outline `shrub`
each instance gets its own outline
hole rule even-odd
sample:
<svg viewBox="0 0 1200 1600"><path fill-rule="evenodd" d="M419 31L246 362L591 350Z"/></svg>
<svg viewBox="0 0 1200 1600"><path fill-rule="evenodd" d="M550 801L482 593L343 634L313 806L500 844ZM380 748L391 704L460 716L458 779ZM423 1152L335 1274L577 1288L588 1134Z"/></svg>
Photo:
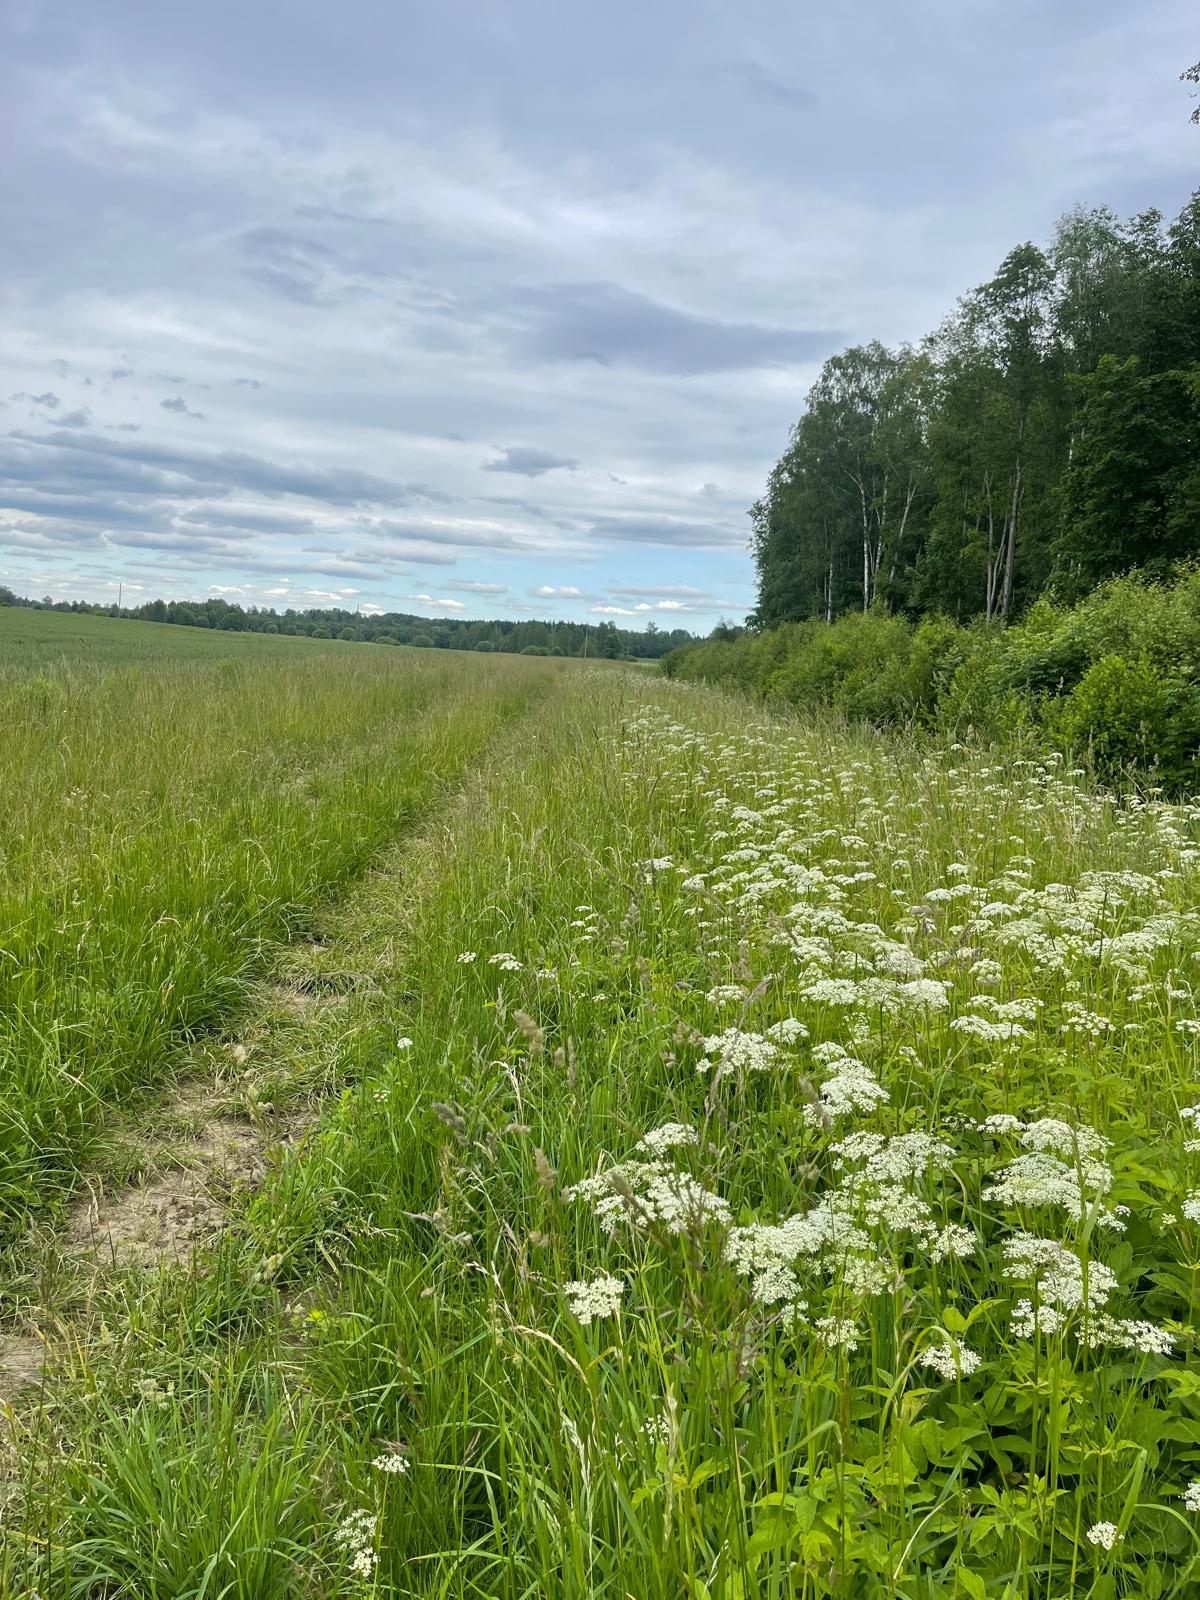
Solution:
<svg viewBox="0 0 1200 1600"><path fill-rule="evenodd" d="M1200 716L1200 569L1190 568L1165 586L1136 573L1108 582L1069 609L1040 598L1020 623L1007 628L980 621L966 627L940 617L916 624L884 613L848 614L829 624L818 621L785 624L732 641L714 638L671 653L662 664L666 676L705 680L795 705L836 709L852 720L880 725L911 721L961 734L1007 735L1022 728L1090 753L1097 769L1111 779L1136 767L1151 768L1170 791L1196 786Z"/></svg>
<svg viewBox="0 0 1200 1600"><path fill-rule="evenodd" d="M1164 676L1147 657L1132 659L1108 653L1090 667L1049 724L1077 749L1087 748L1098 770L1109 778L1135 767L1155 768L1164 783L1175 789L1194 777L1197 743L1200 738L1200 709L1195 688L1176 677Z"/></svg>

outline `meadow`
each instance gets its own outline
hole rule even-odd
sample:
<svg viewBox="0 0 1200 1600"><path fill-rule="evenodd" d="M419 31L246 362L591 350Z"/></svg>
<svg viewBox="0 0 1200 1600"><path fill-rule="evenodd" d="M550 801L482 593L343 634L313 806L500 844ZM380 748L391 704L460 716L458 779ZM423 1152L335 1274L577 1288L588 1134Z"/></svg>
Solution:
<svg viewBox="0 0 1200 1600"><path fill-rule="evenodd" d="M0 787L6 800L0 827L0 1227L11 1229L67 1186L105 1103L168 1072L176 1052L235 1005L266 944L295 932L314 903L341 884L443 792L486 741L535 694L545 672L494 672L449 654L383 652L365 647L243 636L6 609L0 612Z"/></svg>
<svg viewBox="0 0 1200 1600"><path fill-rule="evenodd" d="M1195 1595L1200 1587L1200 1093L1196 957L1200 807L1143 793L1117 799L1057 755L774 715L706 688L572 664L418 657L351 646L310 674L298 656L54 677L57 699L25 724L10 881L60 886L20 957L25 1009L3 1002L21 1104L64 1103L63 1080L89 1083L89 1105L37 1178L43 1197L112 1155L103 1119L136 1087L146 1170L154 1168L152 1079L200 1072L210 1104L255 1130L301 1099L312 1113L303 1136L274 1138L254 1179L228 1187L221 1233L185 1260L85 1270L47 1227L12 1248L6 1329L43 1343L46 1373L10 1409L0 1571L10 1594L151 1600L365 1596L739 1600L1068 1600ZM179 895L189 929L232 928L220 960L181 969L223 977L183 1020L150 1015L134 1065L84 999L163 991L143 953L163 942ZM83 879L90 927L137 927L92 966L66 884ZM264 1007L250 968L322 996L319 1005ZM123 711L138 730L118 754L84 736ZM34 1040L59 1018L57 1075L34 1076ZM75 833L69 794L102 797L104 824ZM317 800L274 809L317 770Z"/></svg>

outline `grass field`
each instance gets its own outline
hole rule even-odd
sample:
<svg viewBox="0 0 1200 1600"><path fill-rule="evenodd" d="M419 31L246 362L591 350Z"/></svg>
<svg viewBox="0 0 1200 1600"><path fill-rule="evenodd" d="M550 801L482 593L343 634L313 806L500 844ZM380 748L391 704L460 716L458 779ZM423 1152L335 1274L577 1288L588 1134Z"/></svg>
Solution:
<svg viewBox="0 0 1200 1600"><path fill-rule="evenodd" d="M12 1222L65 1186L105 1103L168 1072L182 1045L230 1011L267 942L299 929L313 905L348 879L453 783L483 746L545 684L547 668L501 672L468 658L246 636L0 609L0 785L6 801L0 824L0 1056L0 1218ZM18 669L28 647L37 670Z"/></svg>
<svg viewBox="0 0 1200 1600"><path fill-rule="evenodd" d="M935 747L771 718L705 691L625 674L505 660L401 663L358 652L309 675L299 659L153 666L133 697L119 671L78 686L64 668L60 699L26 726L18 879L60 884L17 966L31 990L11 1045L22 1104L61 1104L66 1075L93 1087L42 1183L112 1151L75 1133L196 1039L212 1105L256 1129L298 1096L320 1117L304 1137L276 1139L253 1179L230 1189L223 1231L188 1263L82 1272L52 1235L14 1260L8 1327L45 1341L47 1378L13 1410L2 1572L10 1593L160 1600L336 1596L968 1600L1191 1596L1200 1591L1200 1092L1196 958L1200 809L1107 798L1059 763L986 748ZM240 906L219 959L221 1000L146 1026L136 1068L105 1027L56 1027L58 1074L35 1078L33 1041L131 966L149 994L166 884L196 886L186 926L208 930L199 906ZM86 868L91 922L138 928L76 983L66 868L120 857L120 871ZM323 996L318 1006L263 1008L245 986L248 962ZM308 808L275 810L292 774L319 760L329 777ZM139 729L123 755L82 738L124 707ZM67 795L104 795L104 825L76 834ZM315 954L269 943L307 919ZM208 879L189 817L219 840ZM137 1125L152 1165L153 1112ZM259 837L272 872L250 872ZM247 905L279 908L250 927Z"/></svg>
<svg viewBox="0 0 1200 1600"><path fill-rule="evenodd" d="M161 666L166 661L265 660L274 654L292 656L322 652L345 656L348 646L340 641L251 633L237 633L88 615L50 612L14 607L0 607L0 678L25 678L33 671L51 669L76 673L82 670L144 664Z"/></svg>

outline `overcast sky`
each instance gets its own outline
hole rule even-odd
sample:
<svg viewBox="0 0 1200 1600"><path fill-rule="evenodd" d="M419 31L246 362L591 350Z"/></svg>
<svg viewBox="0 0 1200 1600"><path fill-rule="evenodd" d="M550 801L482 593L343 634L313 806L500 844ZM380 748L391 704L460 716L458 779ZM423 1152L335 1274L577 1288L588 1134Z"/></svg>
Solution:
<svg viewBox="0 0 1200 1600"><path fill-rule="evenodd" d="M1195 0L637 0L203 0L0 0L0 580L25 593L96 599L227 595L247 603L345 605L451 615L594 617L704 628L753 604L747 515L822 359L851 340L919 338L1018 241L1047 238L1056 216L1075 202L1177 211L1200 172L1200 138L1179 73L1200 55Z"/></svg>

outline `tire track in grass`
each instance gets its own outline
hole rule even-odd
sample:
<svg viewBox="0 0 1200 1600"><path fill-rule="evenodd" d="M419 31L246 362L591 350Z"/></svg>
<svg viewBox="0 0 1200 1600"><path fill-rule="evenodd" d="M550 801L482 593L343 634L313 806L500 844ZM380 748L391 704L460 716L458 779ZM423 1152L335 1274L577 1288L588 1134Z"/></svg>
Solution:
<svg viewBox="0 0 1200 1600"><path fill-rule="evenodd" d="M272 949L264 973L247 985L244 1004L227 1029L198 1040L180 1063L181 1072L168 1092L145 1097L134 1109L114 1108L99 1139L100 1162L84 1175L58 1226L33 1230L10 1257L9 1289L0 1299L0 1413L28 1399L49 1380L70 1374L63 1357L78 1347L97 1305L152 1284L171 1269L192 1270L220 1243L241 1198L252 1193L265 1174L302 1146L318 1127L322 1108L353 1077L353 1058L379 1029L381 982L393 965L397 929L361 935L376 901L413 903L456 809L480 788L485 773L523 741L547 696L563 692L561 678L544 680L445 780L439 793L350 885L306 916L309 933Z"/></svg>
<svg viewBox="0 0 1200 1600"><path fill-rule="evenodd" d="M144 671L63 677L47 710L14 715L11 738L0 753L0 781L10 801L0 836L0 1238L11 1238L34 1216L64 1199L112 1102L168 1077L194 1041L235 1014L272 944L305 924L314 903L344 890L388 842L436 808L492 736L543 694L556 675L554 663L481 665L466 659L405 662L355 656L297 667L268 658L198 672L167 656Z"/></svg>

